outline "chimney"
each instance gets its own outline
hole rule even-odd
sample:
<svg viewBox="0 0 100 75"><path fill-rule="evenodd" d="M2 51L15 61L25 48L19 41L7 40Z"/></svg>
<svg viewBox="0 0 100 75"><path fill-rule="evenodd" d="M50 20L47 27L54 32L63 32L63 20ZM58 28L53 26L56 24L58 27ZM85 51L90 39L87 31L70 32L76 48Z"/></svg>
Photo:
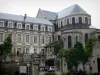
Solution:
<svg viewBox="0 0 100 75"><path fill-rule="evenodd" d="M24 21L26 19L27 15L26 13L24 16Z"/></svg>

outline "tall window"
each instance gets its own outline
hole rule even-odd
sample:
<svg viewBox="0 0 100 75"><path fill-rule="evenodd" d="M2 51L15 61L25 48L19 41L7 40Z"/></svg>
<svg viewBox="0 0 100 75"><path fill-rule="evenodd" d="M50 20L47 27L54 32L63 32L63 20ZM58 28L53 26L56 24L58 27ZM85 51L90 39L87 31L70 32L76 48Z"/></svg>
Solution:
<svg viewBox="0 0 100 75"><path fill-rule="evenodd" d="M71 36L68 36L68 48L71 48L72 46L72 41L71 38L72 40Z"/></svg>
<svg viewBox="0 0 100 75"><path fill-rule="evenodd" d="M72 20L72 24L75 24L75 17L73 17Z"/></svg>
<svg viewBox="0 0 100 75"><path fill-rule="evenodd" d="M85 23L88 24L88 19L89 18L85 17Z"/></svg>
<svg viewBox="0 0 100 75"><path fill-rule="evenodd" d="M78 36L76 36L76 42L78 42Z"/></svg>
<svg viewBox="0 0 100 75"><path fill-rule="evenodd" d="M37 36L34 36L34 43L37 43Z"/></svg>
<svg viewBox="0 0 100 75"><path fill-rule="evenodd" d="M69 26L69 19L67 19L67 23Z"/></svg>
<svg viewBox="0 0 100 75"><path fill-rule="evenodd" d="M26 35L26 42L29 42L29 35Z"/></svg>
<svg viewBox="0 0 100 75"><path fill-rule="evenodd" d="M8 28L13 28L13 23L12 22L8 22Z"/></svg>
<svg viewBox="0 0 100 75"><path fill-rule="evenodd" d="M63 22L61 20L61 28L63 26Z"/></svg>
<svg viewBox="0 0 100 75"><path fill-rule="evenodd" d="M4 21L0 21L0 27L4 27Z"/></svg>
<svg viewBox="0 0 100 75"><path fill-rule="evenodd" d="M58 40L60 40L61 36L59 34L58 36Z"/></svg>
<svg viewBox="0 0 100 75"><path fill-rule="evenodd" d="M44 36L42 36L42 44L44 44Z"/></svg>
<svg viewBox="0 0 100 75"><path fill-rule="evenodd" d="M3 33L0 33L0 42L3 42Z"/></svg>
<svg viewBox="0 0 100 75"><path fill-rule="evenodd" d="M79 17L79 23L82 24L82 17Z"/></svg>
<svg viewBox="0 0 100 75"><path fill-rule="evenodd" d="M87 43L88 39L88 34L86 32L85 37L85 45Z"/></svg>
<svg viewBox="0 0 100 75"><path fill-rule="evenodd" d="M26 25L26 29L29 30L30 29L30 25Z"/></svg>
<svg viewBox="0 0 100 75"><path fill-rule="evenodd" d="M26 48L26 53L29 53L29 48Z"/></svg>
<svg viewBox="0 0 100 75"><path fill-rule="evenodd" d="M18 43L21 43L21 34L17 34L17 39Z"/></svg>
<svg viewBox="0 0 100 75"><path fill-rule="evenodd" d="M17 26L18 29L22 29L22 24L20 23L18 23Z"/></svg>
<svg viewBox="0 0 100 75"><path fill-rule="evenodd" d="M49 43L53 42L52 41L52 37L49 37Z"/></svg>

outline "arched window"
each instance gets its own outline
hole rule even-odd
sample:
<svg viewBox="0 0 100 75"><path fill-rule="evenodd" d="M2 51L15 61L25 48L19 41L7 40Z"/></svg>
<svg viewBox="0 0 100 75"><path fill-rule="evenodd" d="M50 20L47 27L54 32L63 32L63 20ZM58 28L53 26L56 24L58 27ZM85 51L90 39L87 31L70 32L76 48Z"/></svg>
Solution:
<svg viewBox="0 0 100 75"><path fill-rule="evenodd" d="M72 24L75 24L75 17L73 17L72 20Z"/></svg>
<svg viewBox="0 0 100 75"><path fill-rule="evenodd" d="M68 48L71 48L72 46L72 40L71 36L68 36Z"/></svg>
<svg viewBox="0 0 100 75"><path fill-rule="evenodd" d="M63 22L61 20L61 28L63 26Z"/></svg>
<svg viewBox="0 0 100 75"><path fill-rule="evenodd" d="M79 23L82 24L82 17L79 17Z"/></svg>
<svg viewBox="0 0 100 75"><path fill-rule="evenodd" d="M69 19L67 19L67 25L69 25Z"/></svg>
<svg viewBox="0 0 100 75"><path fill-rule="evenodd" d="M88 19L89 18L85 17L85 23L88 24Z"/></svg>
<svg viewBox="0 0 100 75"><path fill-rule="evenodd" d="M91 19L89 19L89 23L91 26Z"/></svg>
<svg viewBox="0 0 100 75"><path fill-rule="evenodd" d="M85 37L85 45L87 43L88 39L88 34L86 32Z"/></svg>
<svg viewBox="0 0 100 75"><path fill-rule="evenodd" d="M78 41L78 36L76 36L76 44Z"/></svg>

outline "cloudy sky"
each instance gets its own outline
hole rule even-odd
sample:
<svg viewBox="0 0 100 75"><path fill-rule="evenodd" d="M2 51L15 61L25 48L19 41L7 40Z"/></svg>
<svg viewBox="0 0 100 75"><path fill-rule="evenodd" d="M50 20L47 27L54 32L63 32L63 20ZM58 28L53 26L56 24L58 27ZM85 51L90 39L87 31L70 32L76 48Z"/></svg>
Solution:
<svg viewBox="0 0 100 75"><path fill-rule="evenodd" d="M0 12L13 14L22 15L27 14L28 16L35 17L37 13L39 8L42 8L40 9L56 12L61 11L61 10L70 6L74 4L78 4L79 5L86 11L91 15L92 19L92 26L97 27L95 28L100 28L99 22L100 20L99 21L100 15L100 0L0 0Z"/></svg>

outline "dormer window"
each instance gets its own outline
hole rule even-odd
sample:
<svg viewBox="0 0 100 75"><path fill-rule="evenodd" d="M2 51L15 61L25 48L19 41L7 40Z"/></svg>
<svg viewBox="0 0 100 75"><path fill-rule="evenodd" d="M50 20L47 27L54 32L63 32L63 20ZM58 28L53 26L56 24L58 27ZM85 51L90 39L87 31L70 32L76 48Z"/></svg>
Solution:
<svg viewBox="0 0 100 75"><path fill-rule="evenodd" d="M38 26L34 25L36 26L33 26L33 30L38 30Z"/></svg>
<svg viewBox="0 0 100 75"><path fill-rule="evenodd" d="M45 27L43 25L41 28L41 31L45 31Z"/></svg>
<svg viewBox="0 0 100 75"><path fill-rule="evenodd" d="M52 28L50 27L48 27L48 31L51 32L52 32Z"/></svg>
<svg viewBox="0 0 100 75"><path fill-rule="evenodd" d="M4 27L4 21L0 21L0 27Z"/></svg>
<svg viewBox="0 0 100 75"><path fill-rule="evenodd" d="M25 29L30 30L30 25L29 24L25 24Z"/></svg>
<svg viewBox="0 0 100 75"><path fill-rule="evenodd" d="M22 24L21 23L17 23L17 27L18 29L22 29Z"/></svg>
<svg viewBox="0 0 100 75"><path fill-rule="evenodd" d="M13 28L13 22L8 22L8 28Z"/></svg>

